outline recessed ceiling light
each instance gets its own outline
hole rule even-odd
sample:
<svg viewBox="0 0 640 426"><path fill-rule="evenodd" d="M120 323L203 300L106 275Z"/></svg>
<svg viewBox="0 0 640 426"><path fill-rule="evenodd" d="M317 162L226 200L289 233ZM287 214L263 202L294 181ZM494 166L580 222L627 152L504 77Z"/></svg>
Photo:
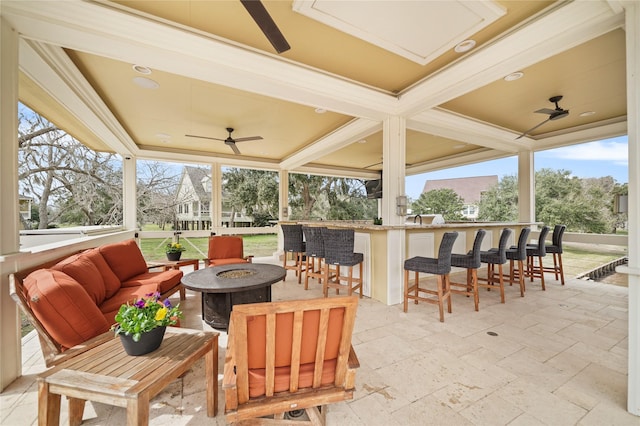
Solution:
<svg viewBox="0 0 640 426"><path fill-rule="evenodd" d="M363 144L367 143L366 139L361 139L363 140L359 140L358 143Z"/></svg>
<svg viewBox="0 0 640 426"><path fill-rule="evenodd" d="M160 140L160 142L166 143L169 143L171 139L171 135L164 133L159 133L154 136Z"/></svg>
<svg viewBox="0 0 640 426"><path fill-rule="evenodd" d="M580 117L585 117L590 116L595 114L595 111L586 111L579 114Z"/></svg>
<svg viewBox="0 0 640 426"><path fill-rule="evenodd" d="M452 148L455 149L461 149L465 147L467 145L463 143L464 144L458 144L453 146Z"/></svg>
<svg viewBox="0 0 640 426"><path fill-rule="evenodd" d="M144 77L136 77L132 79L134 83L139 86L146 89L155 89L159 88L159 84L155 81L151 79Z"/></svg>
<svg viewBox="0 0 640 426"><path fill-rule="evenodd" d="M319 107L315 109L315 112L319 114L323 114L327 112L327 110L323 108L321 108Z"/></svg>
<svg viewBox="0 0 640 426"><path fill-rule="evenodd" d="M520 71L516 72L514 72L504 77L504 80L509 82L510 81L514 81L519 79L523 77L524 75L524 73Z"/></svg>
<svg viewBox="0 0 640 426"><path fill-rule="evenodd" d="M135 71L141 74L148 75L152 73L151 69L145 66L139 65L133 65L132 67L134 71Z"/></svg>
<svg viewBox="0 0 640 426"><path fill-rule="evenodd" d="M458 53L463 53L468 51L475 47L476 44L475 40L469 39L460 43L455 46L454 51Z"/></svg>

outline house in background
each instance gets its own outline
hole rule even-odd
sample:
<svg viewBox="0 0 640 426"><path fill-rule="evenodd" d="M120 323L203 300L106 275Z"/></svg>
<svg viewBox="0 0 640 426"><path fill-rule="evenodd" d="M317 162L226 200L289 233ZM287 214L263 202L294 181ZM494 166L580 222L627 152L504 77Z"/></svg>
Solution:
<svg viewBox="0 0 640 426"><path fill-rule="evenodd" d="M211 207L211 191L212 185L210 172L206 169L197 167L185 166L182 173L176 196L175 210L176 222L175 230L204 230L211 229L212 219L210 205Z"/></svg>
<svg viewBox="0 0 640 426"><path fill-rule="evenodd" d="M206 168L201 168L189 166L184 166L182 174L176 195L175 210L175 230L208 230L212 228L211 193L212 186L210 170ZM227 193L223 188L222 195L222 227L252 227L253 219L242 212L235 211L228 201Z"/></svg>
<svg viewBox="0 0 640 426"><path fill-rule="evenodd" d="M492 187L498 184L498 175L491 175L489 176L481 176L462 178L458 178L434 180L427 180L424 186L423 193L433 190L442 189L450 189L457 193L464 201L464 206L462 214L466 219L473 220L477 219L479 214L479 204L482 193L488 190Z"/></svg>

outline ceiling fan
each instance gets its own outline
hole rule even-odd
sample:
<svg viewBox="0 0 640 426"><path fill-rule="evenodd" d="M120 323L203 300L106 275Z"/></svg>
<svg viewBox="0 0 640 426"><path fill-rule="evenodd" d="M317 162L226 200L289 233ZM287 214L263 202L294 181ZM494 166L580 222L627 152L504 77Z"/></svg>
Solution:
<svg viewBox="0 0 640 426"><path fill-rule="evenodd" d="M262 3L258 0L240 0L243 5L275 49L278 53L282 53L290 49L290 46Z"/></svg>
<svg viewBox="0 0 640 426"><path fill-rule="evenodd" d="M569 114L569 110L564 109L559 106L558 103L563 97L562 95L554 96L548 99L550 103L555 103L555 109L543 108L534 112L537 113L547 114L550 116L548 118L530 129L526 131L515 139L519 139L528 134L542 125L549 121L557 120L565 117Z"/></svg>
<svg viewBox="0 0 640 426"><path fill-rule="evenodd" d="M199 138L219 141L223 141L227 145L231 147L235 154L240 154L240 152L236 145L236 142L240 142L258 140L264 139L260 136L256 136L240 138L235 139L231 137L231 133L235 130L233 128L229 127L225 129L228 131L229 135L226 139L222 139L211 137L192 135L184 135L187 137Z"/></svg>

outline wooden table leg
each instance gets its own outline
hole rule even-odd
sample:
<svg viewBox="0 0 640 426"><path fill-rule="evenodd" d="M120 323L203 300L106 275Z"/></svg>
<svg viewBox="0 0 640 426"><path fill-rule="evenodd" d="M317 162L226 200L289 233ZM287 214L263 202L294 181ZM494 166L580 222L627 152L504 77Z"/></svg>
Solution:
<svg viewBox="0 0 640 426"><path fill-rule="evenodd" d="M69 413L69 422L70 426L77 426L81 424L86 400L76 398L68 397Z"/></svg>
<svg viewBox="0 0 640 426"><path fill-rule="evenodd" d="M133 398L127 400L127 426L147 426L149 423L149 396L148 392L143 392L138 395L137 399Z"/></svg>
<svg viewBox="0 0 640 426"><path fill-rule="evenodd" d="M61 395L57 394L53 394L49 392L49 384L44 380L39 380L38 385L38 426L58 426L59 424Z"/></svg>
<svg viewBox="0 0 640 426"><path fill-rule="evenodd" d="M211 350L206 353L205 358L206 391L207 401L207 417L214 417L217 415L218 407L218 341L217 336L212 343Z"/></svg>

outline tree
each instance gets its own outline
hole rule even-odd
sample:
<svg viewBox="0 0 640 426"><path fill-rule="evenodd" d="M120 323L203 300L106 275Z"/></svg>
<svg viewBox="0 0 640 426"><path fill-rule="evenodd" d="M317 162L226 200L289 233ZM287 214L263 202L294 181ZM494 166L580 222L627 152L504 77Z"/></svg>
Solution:
<svg viewBox="0 0 640 426"><path fill-rule="evenodd" d="M339 178L327 176L295 174L291 174L289 180L289 204L291 208L290 217L294 219L317 219L340 220L367 219L377 216L377 203L373 200L367 200L363 181L358 179Z"/></svg>
<svg viewBox="0 0 640 426"><path fill-rule="evenodd" d="M234 168L230 168L223 171L223 192L225 195L225 201L232 209L231 213L230 226L234 226L233 222L236 212L243 212L254 219L254 225L259 226L263 226L268 224L270 220L278 217L278 182L276 173L270 171Z"/></svg>
<svg viewBox="0 0 640 426"><path fill-rule="evenodd" d="M52 221L72 219L72 224L121 223L121 202L119 214L113 214L111 207L107 208L107 213L95 208L106 199L120 196L122 185L112 186L114 154L97 153L84 146L40 116L21 106L19 120L19 188L21 194L31 196L39 207L38 214L39 219L38 228L47 229ZM96 187L96 182L103 188L100 192Z"/></svg>
<svg viewBox="0 0 640 426"><path fill-rule="evenodd" d="M502 221L504 222L517 221L518 217L518 192L517 177L514 175L506 175L499 181L497 185L491 188L482 194L479 206L479 212L478 219L488 221Z"/></svg>
<svg viewBox="0 0 640 426"><path fill-rule="evenodd" d="M451 221L464 220L462 213L464 206L464 201L456 192L449 188L444 188L440 189L435 189L421 194L419 198L412 204L412 212L416 214L441 214L446 221Z"/></svg>
<svg viewBox="0 0 640 426"><path fill-rule="evenodd" d="M562 223L566 225L569 231L580 232L607 233L616 226L616 219L612 213L613 194L616 184L612 177L582 179L572 176L571 171L563 170L541 169L535 173L535 199L536 207L535 220L550 225ZM517 178L512 175L503 177L497 185L483 194L479 208L479 219L494 221L516 221L518 216Z"/></svg>

